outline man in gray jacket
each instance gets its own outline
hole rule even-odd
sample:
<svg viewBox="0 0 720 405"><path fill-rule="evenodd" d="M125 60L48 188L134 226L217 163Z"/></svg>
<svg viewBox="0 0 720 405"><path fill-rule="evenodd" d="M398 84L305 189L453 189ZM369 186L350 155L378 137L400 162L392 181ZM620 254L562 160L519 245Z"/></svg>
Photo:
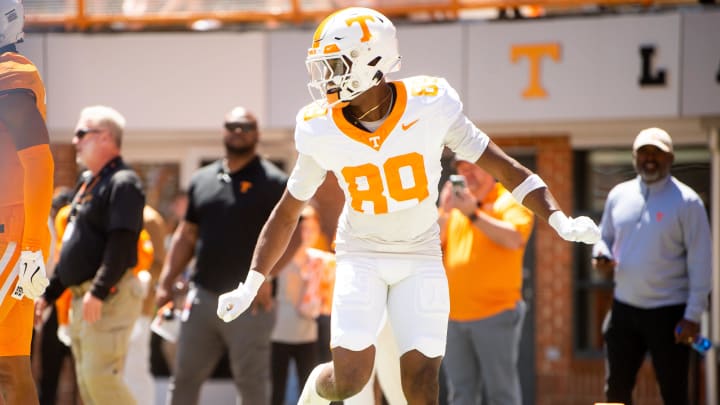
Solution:
<svg viewBox="0 0 720 405"><path fill-rule="evenodd" d="M698 337L700 317L707 307L711 281L711 239L709 221L702 200L691 188L671 176L670 169L674 159L672 140L666 131L658 128L649 128L640 132L633 144L633 161L638 177L615 186L608 195L600 227L602 238L593 248L593 266L602 272L614 273L615 289L611 313L604 328L607 363L606 395L608 402L619 402L631 405L636 375L646 355L650 353L663 400L666 405L683 405L688 403L688 384L689 346Z"/></svg>

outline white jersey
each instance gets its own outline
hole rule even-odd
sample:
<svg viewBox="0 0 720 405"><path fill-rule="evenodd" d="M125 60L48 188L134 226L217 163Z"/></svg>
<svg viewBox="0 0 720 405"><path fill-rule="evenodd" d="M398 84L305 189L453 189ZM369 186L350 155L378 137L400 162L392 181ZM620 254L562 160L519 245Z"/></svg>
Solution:
<svg viewBox="0 0 720 405"><path fill-rule="evenodd" d="M304 201L310 199L323 181L328 170L334 173L345 195L345 205L339 220L336 238L337 254L357 252L399 252L423 255L440 255L437 220L438 183L441 176L441 156L445 145L454 151L459 159L475 162L487 147L490 139L465 116L457 92L442 78L419 76L392 82L396 90L396 99L392 110L380 127L373 132L364 131L349 123L340 109L322 109L313 103L301 109L296 118L295 142L299 157L288 182L288 191L296 198Z"/></svg>

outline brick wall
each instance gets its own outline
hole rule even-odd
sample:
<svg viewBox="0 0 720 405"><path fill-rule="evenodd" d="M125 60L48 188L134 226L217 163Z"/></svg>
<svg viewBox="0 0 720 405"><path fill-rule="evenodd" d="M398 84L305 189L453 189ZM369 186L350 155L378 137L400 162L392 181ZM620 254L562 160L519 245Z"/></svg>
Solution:
<svg viewBox="0 0 720 405"><path fill-rule="evenodd" d="M51 151L54 159L55 167L54 185L56 188L62 186L72 187L75 185L78 173L78 167L75 160L75 150L72 144L66 143L61 144L51 144Z"/></svg>

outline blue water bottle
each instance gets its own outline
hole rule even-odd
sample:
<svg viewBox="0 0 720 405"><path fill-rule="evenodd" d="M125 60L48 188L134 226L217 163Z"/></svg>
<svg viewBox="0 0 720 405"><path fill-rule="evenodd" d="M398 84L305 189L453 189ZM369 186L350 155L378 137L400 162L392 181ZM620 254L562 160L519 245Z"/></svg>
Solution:
<svg viewBox="0 0 720 405"><path fill-rule="evenodd" d="M693 349L701 355L704 355L712 346L712 342L707 338L700 335L697 335L694 341L689 344ZM676 329L676 331L679 335L682 331L682 329L679 325Z"/></svg>
<svg viewBox="0 0 720 405"><path fill-rule="evenodd" d="M700 354L703 355L712 347L712 343L708 338L698 335L694 342L690 346Z"/></svg>

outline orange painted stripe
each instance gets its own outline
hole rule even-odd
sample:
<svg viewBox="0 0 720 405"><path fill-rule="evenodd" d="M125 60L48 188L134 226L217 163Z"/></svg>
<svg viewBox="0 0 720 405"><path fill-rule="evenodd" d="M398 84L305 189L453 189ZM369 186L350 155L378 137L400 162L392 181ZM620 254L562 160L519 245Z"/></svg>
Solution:
<svg viewBox="0 0 720 405"><path fill-rule="evenodd" d="M335 44L329 44L323 49L323 53L325 54L334 53L340 52L340 51L339 47Z"/></svg>
<svg viewBox="0 0 720 405"><path fill-rule="evenodd" d="M321 36L325 28L325 27L333 17L337 14L343 10L338 10L327 17L319 24L313 36L312 48L316 48L319 47L319 43L321 39Z"/></svg>

